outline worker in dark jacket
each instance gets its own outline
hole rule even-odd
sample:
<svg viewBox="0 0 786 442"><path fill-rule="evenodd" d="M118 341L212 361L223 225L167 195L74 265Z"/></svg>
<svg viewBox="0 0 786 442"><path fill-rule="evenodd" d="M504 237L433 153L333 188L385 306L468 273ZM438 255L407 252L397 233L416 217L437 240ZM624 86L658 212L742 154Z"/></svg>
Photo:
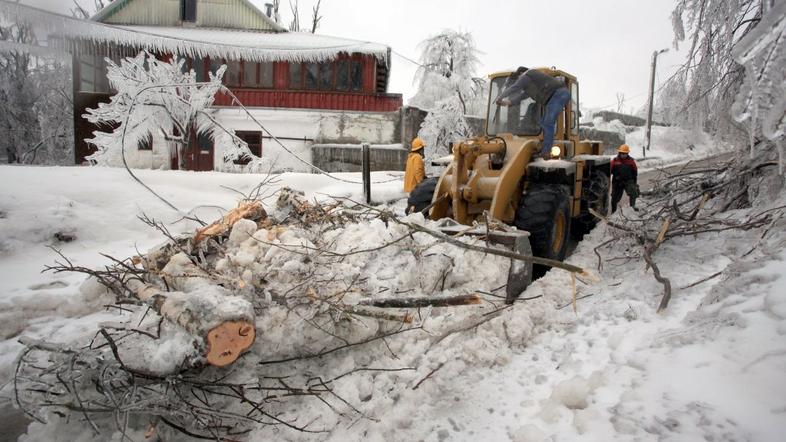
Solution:
<svg viewBox="0 0 786 442"><path fill-rule="evenodd" d="M638 195L637 172L637 166L635 160L629 155L630 149L628 145L624 144L618 148L618 154L611 162L612 186L612 213L616 211L617 205L621 199L624 192L628 194L631 207L636 211L639 211L635 206L635 202Z"/></svg>
<svg viewBox="0 0 786 442"><path fill-rule="evenodd" d="M563 81L559 79L536 70L523 67L519 67L513 75L518 77L513 83L508 86L496 100L496 104L505 106L516 105L526 98L530 98L540 105L545 106L545 113L541 121L541 125L543 132L543 142L541 155L544 159L548 159L555 135L557 118L564 109L571 98L570 92Z"/></svg>

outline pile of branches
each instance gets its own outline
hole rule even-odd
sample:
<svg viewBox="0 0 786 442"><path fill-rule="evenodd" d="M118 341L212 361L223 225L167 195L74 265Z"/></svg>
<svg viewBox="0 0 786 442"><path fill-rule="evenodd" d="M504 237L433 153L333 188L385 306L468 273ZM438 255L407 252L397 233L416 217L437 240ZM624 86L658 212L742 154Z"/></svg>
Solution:
<svg viewBox="0 0 786 442"><path fill-rule="evenodd" d="M676 171L661 170L652 190L643 193L643 200L635 217L627 217L624 212L612 219L595 211L594 216L601 218L611 229L612 237L594 249L598 259L598 271L602 270L603 259L599 251L624 239L638 246L626 256L610 259L627 259L644 258L647 270L652 269L654 278L663 285L663 293L658 308L658 313L667 308L673 293L671 280L662 273L654 258L655 253L661 245L670 240L707 233L734 230L747 230L764 228L762 238L782 215L784 207L773 208L756 213L748 212L741 216L732 210L751 208L751 198L759 192L763 181L774 172L777 162L765 160L745 161L741 155L730 160L712 162L708 164L689 162ZM680 288L687 289L719 276L722 271ZM758 244L742 256L750 255Z"/></svg>
<svg viewBox="0 0 786 442"><path fill-rule="evenodd" d="M147 429L147 435L176 432L199 438L222 440L246 433L261 425L281 426L304 432L327 431L293 412L303 400L313 400L342 416L349 412L356 418L367 418L360 410L334 392L334 382L358 372L415 370L408 366L356 366L344 372L308 374L301 362L373 343L383 344L395 362L397 358L385 340L401 333L423 332L422 324L431 308L479 305L490 306L493 313L484 313L480 321L487 322L506 307L499 288L460 293L442 293L448 286L454 264L452 256L429 251L438 245L456 247L456 257L470 251L488 254L504 263L511 259L534 260L539 259L485 246L468 240L448 237L421 224L398 218L392 212L346 201L323 205L304 200L303 195L285 188L278 195L276 218L267 213L258 199L247 200L215 222L198 229L195 234L172 235L164 224L143 216L139 218L166 236L167 242L145 254L117 260L99 270L76 266L64 256L47 270L54 272L77 272L89 275L115 296L109 307L132 315L126 323L101 324L89 345L62 345L25 340L26 350L18 357L14 387L18 406L31 418L43 422L53 415L85 421L97 432ZM445 264L440 276L426 288L390 287L368 296L365 278L361 273L347 280L335 270L353 256L375 254L393 245L407 250L419 260L438 259ZM272 254L275 250L299 257L306 270L293 270L286 284L270 284L282 273L271 265L261 277L248 278L233 267L233 248L241 241L251 241ZM343 249L321 238L331 231L363 222L375 222L400 227L396 236L376 247ZM273 331L264 321L274 309L283 309L298 327L310 327L325 338L311 346L282 342L272 344L285 350L272 351L266 333ZM156 368L145 353L155 353L165 336L181 336L178 346L184 357L166 369ZM291 240L294 231L308 231L315 243ZM577 273L584 271L569 265L554 263ZM471 330L464 323L456 332ZM448 333L434 337L437 343Z"/></svg>

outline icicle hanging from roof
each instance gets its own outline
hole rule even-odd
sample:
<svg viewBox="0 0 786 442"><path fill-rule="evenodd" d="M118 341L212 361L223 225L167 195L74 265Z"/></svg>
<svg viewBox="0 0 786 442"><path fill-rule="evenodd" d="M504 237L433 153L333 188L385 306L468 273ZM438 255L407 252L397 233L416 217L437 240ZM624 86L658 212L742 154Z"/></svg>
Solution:
<svg viewBox="0 0 786 442"><path fill-rule="evenodd" d="M11 2L0 0L0 15L11 21L30 22L52 34L49 44L73 52L78 51L78 40L97 45L115 45L147 50L156 53L168 53L195 58L209 57L266 62L276 61L317 62L335 59L340 53L359 53L373 56L388 64L388 47L382 44L299 32L283 32L277 33L246 31L232 29L111 25L78 19Z"/></svg>

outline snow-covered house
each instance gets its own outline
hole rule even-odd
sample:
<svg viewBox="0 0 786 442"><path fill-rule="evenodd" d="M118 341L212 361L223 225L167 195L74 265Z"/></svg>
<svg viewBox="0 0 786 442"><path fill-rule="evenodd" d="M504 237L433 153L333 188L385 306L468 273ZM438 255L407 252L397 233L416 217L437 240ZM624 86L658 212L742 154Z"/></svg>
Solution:
<svg viewBox="0 0 786 442"><path fill-rule="evenodd" d="M186 65L201 79L222 64L229 66L223 80L257 119L292 151L309 159L312 143L391 143L400 137L396 114L402 103L401 94L387 94L390 65L390 47L381 44L286 30L248 0L116 0L77 29L63 28L64 44L73 55L75 147L76 162L81 163L93 150L85 141L97 128L82 117L86 109L109 100L111 92L106 76L106 58L117 60L146 50L163 58L177 56L187 58ZM215 100L216 119L247 142L253 153L263 157L277 156L276 167L299 169L297 160L280 154L282 148L270 140L257 124L226 95L219 94ZM155 137L150 141L127 151L130 163L135 167L177 168L176 148L162 138ZM189 170L212 170L220 167L221 147L205 136L194 137L186 163Z"/></svg>

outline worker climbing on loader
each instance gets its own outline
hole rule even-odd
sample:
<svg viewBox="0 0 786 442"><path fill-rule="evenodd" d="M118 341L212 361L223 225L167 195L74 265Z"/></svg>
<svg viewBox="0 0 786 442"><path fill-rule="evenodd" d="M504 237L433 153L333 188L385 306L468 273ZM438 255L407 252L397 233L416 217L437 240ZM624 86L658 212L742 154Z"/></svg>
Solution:
<svg viewBox="0 0 786 442"><path fill-rule="evenodd" d="M411 151L408 156L406 166L404 180L404 191L410 193L420 183L425 179L425 173L424 160L423 162L425 144L421 138L415 138L411 144Z"/></svg>
<svg viewBox="0 0 786 442"><path fill-rule="evenodd" d="M636 199L639 193L637 181L637 166L635 161L630 155L630 149L627 144L623 144L618 149L618 155L611 161L612 189L612 213L616 211L617 206L624 192L628 194L631 207L636 211L638 211L635 205Z"/></svg>
<svg viewBox="0 0 786 442"><path fill-rule="evenodd" d="M516 105L526 98L531 98L536 104L544 106L545 112L541 121L541 126L543 130L543 143L541 149L541 157L545 159L551 159L550 152L553 144L556 127L557 118L564 109L571 98L570 92L563 81L559 79L534 69L529 69L525 67L519 67L511 77L508 85L495 102L499 105L506 106Z"/></svg>

